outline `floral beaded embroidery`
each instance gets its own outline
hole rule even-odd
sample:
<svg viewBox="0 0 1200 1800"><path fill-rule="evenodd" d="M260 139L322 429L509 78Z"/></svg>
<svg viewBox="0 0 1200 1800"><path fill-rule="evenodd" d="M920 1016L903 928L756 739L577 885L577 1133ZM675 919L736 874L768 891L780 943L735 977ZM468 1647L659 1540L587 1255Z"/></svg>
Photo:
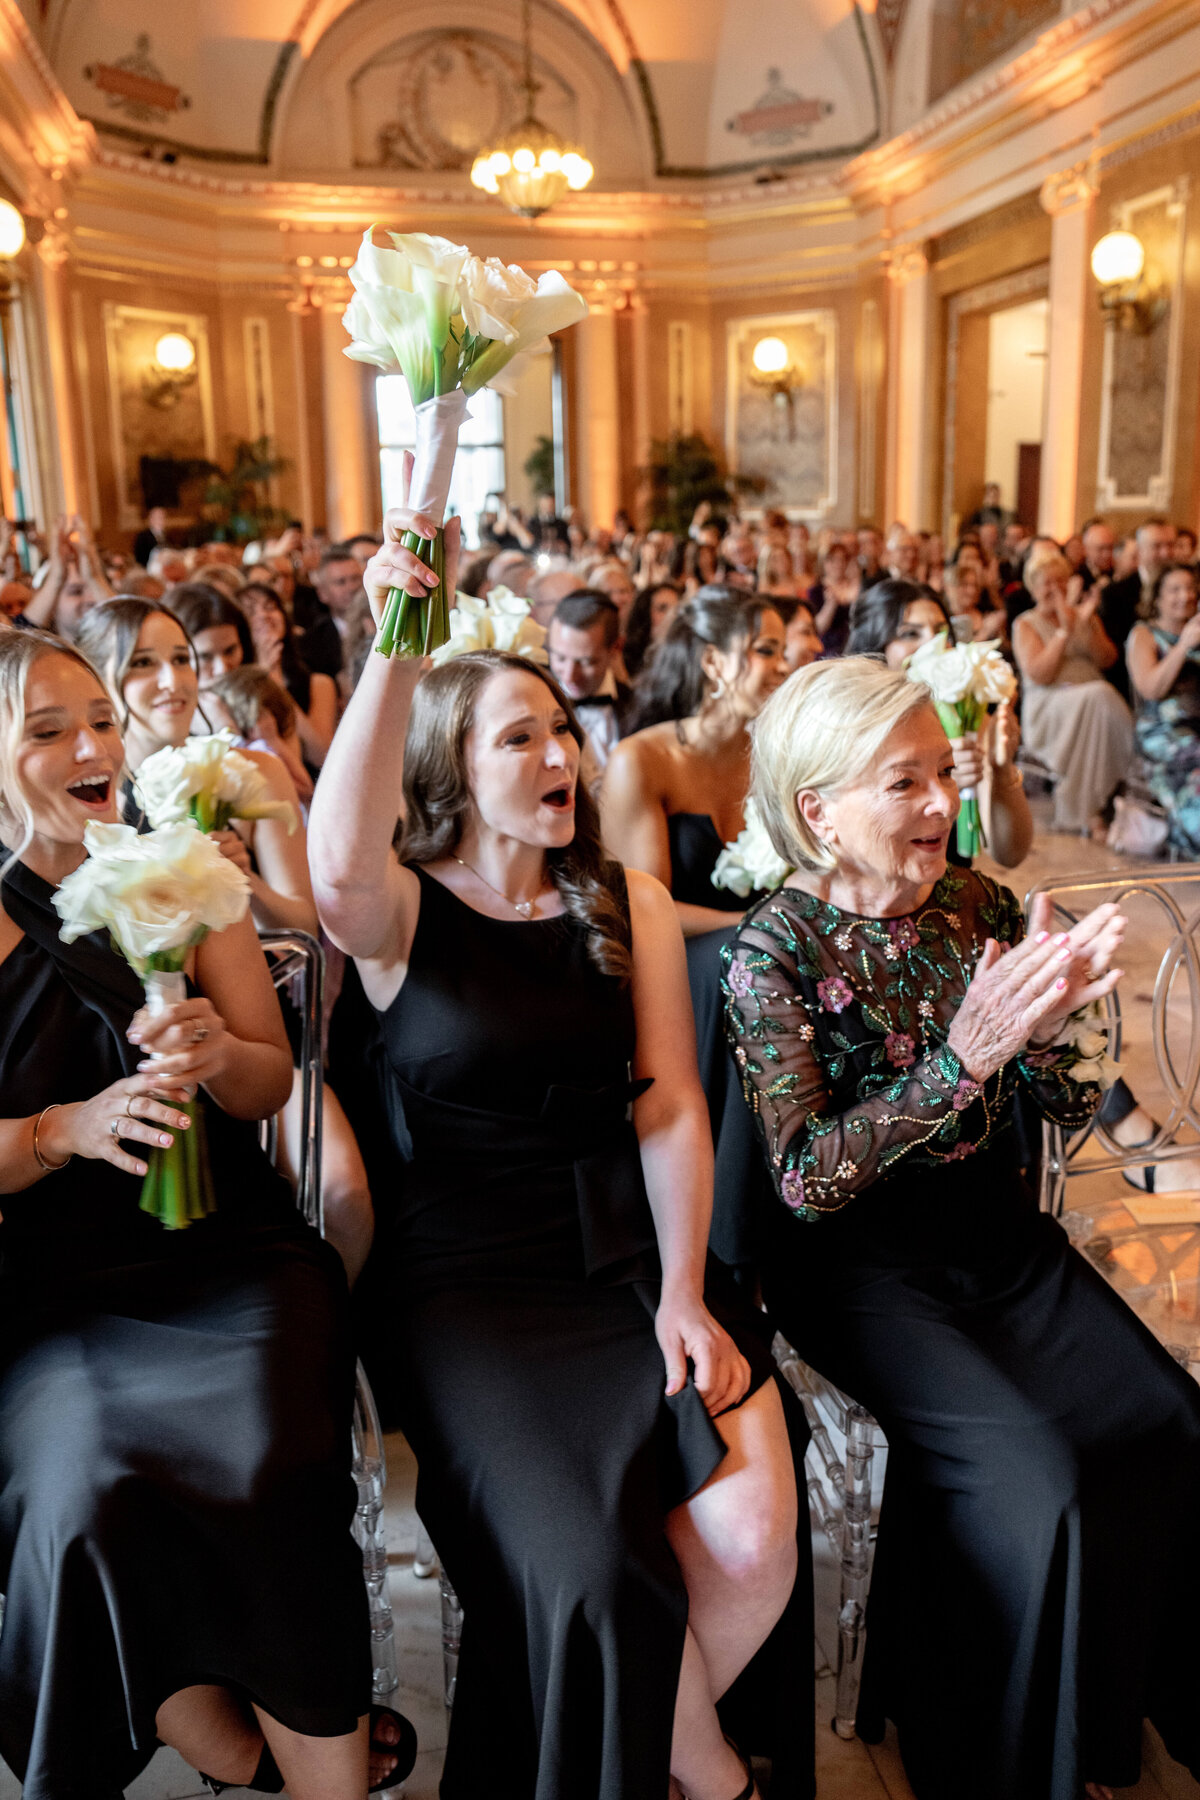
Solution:
<svg viewBox="0 0 1200 1800"><path fill-rule="evenodd" d="M1019 1080L1034 1089L1039 1108L1071 1130L1086 1122L1096 1102L1095 1086L1068 1078L1076 1057L1072 1049L1020 1056L980 1085L969 1076L944 1039L987 937L1018 942L1024 927L1016 898L979 874L948 870L918 914L890 920L854 918L800 890L784 888L762 902L744 919L735 949L723 951L726 1025L748 1103L756 1115L780 1197L797 1218L815 1220L843 1208L864 1188L883 1181L902 1159L933 1169L974 1155L1010 1123L1012 1090Z"/></svg>

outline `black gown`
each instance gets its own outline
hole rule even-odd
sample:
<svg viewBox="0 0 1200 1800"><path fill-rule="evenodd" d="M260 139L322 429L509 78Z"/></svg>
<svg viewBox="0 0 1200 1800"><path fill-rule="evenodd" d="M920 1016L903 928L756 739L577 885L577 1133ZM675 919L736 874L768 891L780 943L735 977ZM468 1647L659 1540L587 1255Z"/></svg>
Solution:
<svg viewBox="0 0 1200 1800"><path fill-rule="evenodd" d="M783 887L746 917L727 970L727 1023L778 1195L763 1280L769 1308L803 1356L874 1413L888 1437L889 1458L869 1612L858 1731L874 1742L892 1717L911 1784L922 1800L1077 1800L1085 1780L1123 1788L1138 1782L1143 1717L1153 1719L1173 1756L1200 1775L1200 1555L1200 1391L1036 1203L1022 1180L1012 1120L1016 1093L1072 1131L1089 1120L1100 1091L1072 1077L1075 1051L1026 1053L977 1086L948 1047L945 1038L987 936L1016 943L1025 929L1016 898L978 874L950 870L915 916L865 920Z"/></svg>
<svg viewBox="0 0 1200 1800"><path fill-rule="evenodd" d="M155 1712L168 1696L190 1683L222 1684L296 1731L327 1737L349 1732L370 1704L369 1634L360 1559L349 1531L356 1499L348 1461L354 1365L340 1259L297 1215L290 1190L260 1152L254 1127L204 1102L217 1213L174 1234L138 1210L140 1179L83 1158L0 1202L0 1587L6 1598L0 1645L0 1753L24 1783L25 1800L110 1800L155 1754ZM12 1118L92 1095L133 1070L140 1055L123 1035L142 999L141 984L100 933L63 946L48 884L15 863L2 884L4 909L26 934L0 966L0 1114Z"/></svg>
<svg viewBox="0 0 1200 1800"><path fill-rule="evenodd" d="M671 1729L687 1610L686 1590L663 1528L666 1513L697 1490L718 1466L725 1448L692 1383L669 1401L653 1325L660 1272L635 1131L628 1117L634 1026L629 991L593 968L579 927L569 919L497 921L477 912L419 867L421 906L405 982L381 1019L402 1165L387 1237L393 1335L403 1376L401 1422L419 1460L418 1507L466 1609L459 1674L441 1793L445 1800L661 1800L667 1789ZM759 1384L770 1376L770 1356L761 1338L726 1316Z"/></svg>

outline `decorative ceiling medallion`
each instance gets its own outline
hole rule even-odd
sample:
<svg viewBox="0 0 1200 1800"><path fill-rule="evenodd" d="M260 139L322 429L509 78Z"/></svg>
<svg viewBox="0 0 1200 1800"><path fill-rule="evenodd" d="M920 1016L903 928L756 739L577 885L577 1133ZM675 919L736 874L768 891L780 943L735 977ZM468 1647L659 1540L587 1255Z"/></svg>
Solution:
<svg viewBox="0 0 1200 1800"><path fill-rule="evenodd" d="M726 130L747 137L755 147L770 149L786 149L796 141L807 137L813 125L834 111L833 103L818 99L807 99L784 85L781 69L772 68L767 71L767 88L753 106L727 122Z"/></svg>
<svg viewBox="0 0 1200 1800"><path fill-rule="evenodd" d="M150 55L151 43L148 34L138 34L134 51L111 64L101 63L87 66L84 70L85 78L106 95L108 106L121 112L129 119L141 123L162 123L172 114L190 107L191 101L179 88L168 83Z"/></svg>

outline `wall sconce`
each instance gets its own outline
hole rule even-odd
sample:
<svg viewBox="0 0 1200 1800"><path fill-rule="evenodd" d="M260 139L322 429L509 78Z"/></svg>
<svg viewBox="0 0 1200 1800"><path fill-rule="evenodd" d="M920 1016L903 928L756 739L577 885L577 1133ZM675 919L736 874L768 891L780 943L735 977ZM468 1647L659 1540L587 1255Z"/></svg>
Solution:
<svg viewBox="0 0 1200 1800"><path fill-rule="evenodd" d="M1097 242L1091 253L1091 270L1100 287L1100 304L1103 315L1120 329L1146 336L1154 327L1166 311L1166 301L1156 281L1145 274L1145 250L1139 238L1130 231L1117 230L1108 233Z"/></svg>
<svg viewBox="0 0 1200 1800"><path fill-rule="evenodd" d="M142 392L147 403L163 411L177 405L183 391L197 380L197 354L195 344L182 332L172 331L162 335L155 344L154 360L142 377Z"/></svg>
<svg viewBox="0 0 1200 1800"><path fill-rule="evenodd" d="M792 364L787 345L780 337L764 337L756 343L752 352L750 378L752 385L771 394L782 423L786 414L786 437L789 442L795 440L793 394L804 385L803 374Z"/></svg>
<svg viewBox="0 0 1200 1800"><path fill-rule="evenodd" d="M8 200L0 199L0 308L7 307L13 296L11 265L24 247L27 236L25 222L19 210Z"/></svg>

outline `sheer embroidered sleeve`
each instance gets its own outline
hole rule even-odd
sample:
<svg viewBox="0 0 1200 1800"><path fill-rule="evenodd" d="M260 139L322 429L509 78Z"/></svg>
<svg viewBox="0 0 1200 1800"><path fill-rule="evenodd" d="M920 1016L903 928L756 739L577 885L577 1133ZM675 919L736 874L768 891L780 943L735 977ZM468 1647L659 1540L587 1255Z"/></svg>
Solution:
<svg viewBox="0 0 1200 1800"><path fill-rule="evenodd" d="M902 1018L856 993L854 965L847 956L844 975L829 966L823 943L779 906L747 918L734 945L727 949L724 982L727 1034L741 1073L744 1093L761 1132L774 1184L782 1202L800 1218L814 1221L841 1208L915 1152L942 1162L961 1156L963 1117L981 1091L943 1040L931 1043L922 1055Z"/></svg>

